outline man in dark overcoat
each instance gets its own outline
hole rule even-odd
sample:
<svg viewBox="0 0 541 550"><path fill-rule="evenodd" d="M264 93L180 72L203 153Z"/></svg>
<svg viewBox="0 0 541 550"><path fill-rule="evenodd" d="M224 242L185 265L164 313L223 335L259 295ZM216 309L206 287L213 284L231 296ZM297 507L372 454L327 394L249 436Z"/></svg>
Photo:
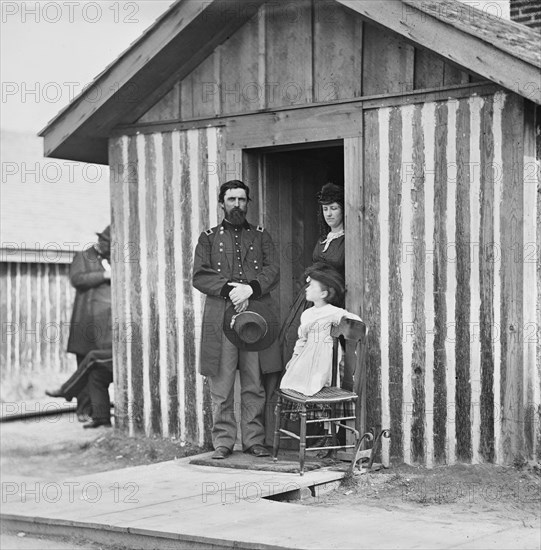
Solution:
<svg viewBox="0 0 541 550"><path fill-rule="evenodd" d="M213 412L212 440L215 451L212 458L219 459L226 458L232 452L236 439L237 427L234 411L234 385L237 368L239 369L242 401L240 408L243 451L258 456L270 456L264 445L265 436L264 415L266 396L263 381L263 375L282 370L278 344L276 340L267 348L261 351L249 351L237 348L224 334L223 325L226 308L231 305L237 313L246 311L251 301L257 300L275 312L277 308L269 293L279 282L279 265L273 242L268 232L262 226L254 226L246 221L247 206L250 199L248 187L239 180L231 180L221 186L218 201L224 212L224 219L221 224L201 233L195 252L193 271L193 286L206 295L203 317L200 363L200 373L208 377Z"/></svg>
<svg viewBox="0 0 541 550"><path fill-rule="evenodd" d="M98 234L98 242L91 247L75 255L70 268L70 282L76 290L76 294L71 319L67 351L76 355L78 368L89 351L111 349L112 344L111 280L110 257L110 225L102 232ZM88 419L92 414L89 394L85 387L77 396L77 414L80 420Z"/></svg>

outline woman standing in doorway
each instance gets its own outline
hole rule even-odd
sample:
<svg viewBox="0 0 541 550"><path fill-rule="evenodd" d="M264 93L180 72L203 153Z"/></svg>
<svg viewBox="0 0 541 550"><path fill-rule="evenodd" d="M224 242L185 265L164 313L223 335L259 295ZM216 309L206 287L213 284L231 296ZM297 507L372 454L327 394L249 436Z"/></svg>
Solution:
<svg viewBox="0 0 541 550"><path fill-rule="evenodd" d="M312 257L313 263L324 262L331 265L344 277L345 266L344 225L344 188L332 183L326 183L317 195L319 206L318 215L320 230L320 237L315 246ZM306 285L303 285L292 305L281 329L280 336L282 359L284 366L290 359L297 340L301 314L313 304L307 301L305 291Z"/></svg>

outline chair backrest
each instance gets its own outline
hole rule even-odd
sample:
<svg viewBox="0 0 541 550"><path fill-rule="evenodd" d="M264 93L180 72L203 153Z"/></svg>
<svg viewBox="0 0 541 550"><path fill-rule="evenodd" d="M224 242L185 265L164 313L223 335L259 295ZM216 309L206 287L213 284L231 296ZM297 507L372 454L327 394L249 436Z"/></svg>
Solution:
<svg viewBox="0 0 541 550"><path fill-rule="evenodd" d="M332 375L331 383L332 387L337 385L338 362L338 352L339 338L342 337L346 340L355 342L355 350L359 343L363 344L367 333L367 325L362 321L351 319L343 316L340 323L332 327L331 332L333 339Z"/></svg>

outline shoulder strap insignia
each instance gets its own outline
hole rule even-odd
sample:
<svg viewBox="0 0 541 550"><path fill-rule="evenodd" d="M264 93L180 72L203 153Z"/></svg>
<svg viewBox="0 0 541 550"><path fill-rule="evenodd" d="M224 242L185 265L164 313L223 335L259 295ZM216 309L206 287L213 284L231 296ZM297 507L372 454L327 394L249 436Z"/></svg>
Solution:
<svg viewBox="0 0 541 550"><path fill-rule="evenodd" d="M207 230L206 229L205 234L208 236L212 235L214 231L213 228L211 228Z"/></svg>
<svg viewBox="0 0 541 550"><path fill-rule="evenodd" d="M263 233L264 231L264 227L260 225L259 224L256 228L256 230Z"/></svg>

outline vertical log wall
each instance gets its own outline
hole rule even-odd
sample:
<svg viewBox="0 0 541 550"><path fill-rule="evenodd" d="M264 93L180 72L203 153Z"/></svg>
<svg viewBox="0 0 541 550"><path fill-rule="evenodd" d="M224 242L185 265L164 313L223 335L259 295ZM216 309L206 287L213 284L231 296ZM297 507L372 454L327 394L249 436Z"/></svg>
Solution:
<svg viewBox="0 0 541 550"><path fill-rule="evenodd" d="M384 458L408 463L511 462L519 453L533 458L538 421L539 381L536 363L536 261L535 230L537 181L527 174L536 173L533 142L525 155L525 134L524 100L512 94L499 94L365 111L364 200L365 222L365 316L371 326L368 387L377 390L368 394L368 425L379 424L391 427L391 441L385 441Z"/></svg>
<svg viewBox="0 0 541 550"><path fill-rule="evenodd" d="M203 378L197 372L204 296L191 286L193 254L200 232L217 224L219 217L217 197L219 183L218 170L226 174L220 132L214 128L197 130L179 131L113 138L110 142L113 235L118 257L113 259L113 305L116 318L115 345L115 391L117 420L120 426L131 433L161 434L202 445L209 440L210 400Z"/></svg>
<svg viewBox="0 0 541 550"><path fill-rule="evenodd" d="M364 288L363 316L370 325L368 371L367 423L392 427L392 436L383 449L384 459L405 463L512 462L517 455L534 456L538 431L539 378L536 354L536 179L525 176L536 167L528 162L534 151L524 114L524 100L513 94L497 94L364 110L364 147L346 147L345 164L352 167L356 153L363 165L362 209L364 248L347 252L363 256ZM210 414L208 390L197 372L203 296L190 286L193 252L199 233L219 222L218 184L243 172L238 165L228 167L224 159L238 157L223 150L223 130L207 128L111 138L110 146L114 238L121 255L114 264L113 303L118 316L115 346L117 416L125 430L173 436L195 443L208 443Z"/></svg>

